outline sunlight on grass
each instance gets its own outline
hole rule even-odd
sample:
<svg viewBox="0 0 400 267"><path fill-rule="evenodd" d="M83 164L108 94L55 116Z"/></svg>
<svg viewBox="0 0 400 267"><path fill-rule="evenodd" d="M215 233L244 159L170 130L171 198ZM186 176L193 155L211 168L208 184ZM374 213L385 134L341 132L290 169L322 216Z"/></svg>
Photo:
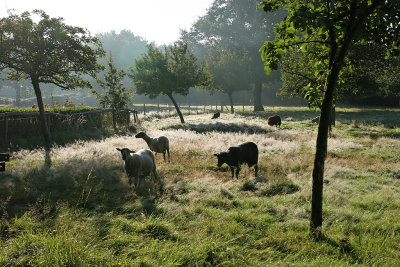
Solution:
<svg viewBox="0 0 400 267"><path fill-rule="evenodd" d="M236 114L222 113L219 120L211 120L210 113L194 112L185 115L186 124L180 124L173 112L148 112L136 129L145 130L152 137L164 135L170 139L171 163L165 162L159 153L156 157L157 171L164 184L162 192L152 189L153 180L144 178L145 190L141 192L129 186L120 154L115 148L129 147L132 151L147 147L147 143L130 133L108 137L101 140L77 141L64 146L55 146L52 153L53 166L49 169L44 167L44 151L40 149L15 151L5 172L0 173L0 265L10 266L24 265L83 266L106 265L162 266L182 265L189 266L253 266L280 265L323 266L374 265L399 266L400 224L397 219L400 215L400 156L400 142L396 136L400 126L398 110L337 109L338 121L329 140L324 183L323 239L317 243L308 238L311 194L311 182L317 126L309 121L316 114L304 108L287 108L273 107L257 114L248 110ZM231 179L230 169L225 165L218 169L214 153L225 151L230 147L248 141L254 141L259 147L259 175L255 178L253 169L243 166L239 179ZM281 128L267 126L266 119L272 113L279 113L284 121Z"/></svg>

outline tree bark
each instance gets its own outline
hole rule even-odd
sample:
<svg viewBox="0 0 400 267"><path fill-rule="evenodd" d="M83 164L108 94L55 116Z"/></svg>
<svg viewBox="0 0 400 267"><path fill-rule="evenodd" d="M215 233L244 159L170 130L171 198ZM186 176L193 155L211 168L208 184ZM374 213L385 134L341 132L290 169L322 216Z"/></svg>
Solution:
<svg viewBox="0 0 400 267"><path fill-rule="evenodd" d="M21 105L21 86L17 85L16 92L16 101L15 106L18 107Z"/></svg>
<svg viewBox="0 0 400 267"><path fill-rule="evenodd" d="M116 115L116 110L113 106L112 111L112 120L114 131L115 131L117 130L116 121L117 120Z"/></svg>
<svg viewBox="0 0 400 267"><path fill-rule="evenodd" d="M262 95L262 83L261 79L257 78L255 79L254 92L254 111L264 111L264 110L261 99Z"/></svg>
<svg viewBox="0 0 400 267"><path fill-rule="evenodd" d="M34 77L31 78L33 87L35 92L39 110L39 118L45 143L45 147L46 155L45 164L48 166L52 165L51 164L50 152L51 148L51 137L49 129L47 123L44 107L41 91L38 79Z"/></svg>
<svg viewBox="0 0 400 267"><path fill-rule="evenodd" d="M235 114L234 113L233 98L232 93L227 93L229 98L231 109L231 114Z"/></svg>
<svg viewBox="0 0 400 267"><path fill-rule="evenodd" d="M167 95L171 100L177 112L180 119L181 123L185 123L183 116L178 105L173 97L173 96L174 95L171 94Z"/></svg>
<svg viewBox="0 0 400 267"><path fill-rule="evenodd" d="M334 68L328 78L320 116L316 146L316 152L314 162L314 167L312 175L312 202L311 209L310 232L311 236L317 239L321 238L322 234L322 217L323 195L324 164L327 154L328 133L329 133L333 95L337 78L339 72Z"/></svg>

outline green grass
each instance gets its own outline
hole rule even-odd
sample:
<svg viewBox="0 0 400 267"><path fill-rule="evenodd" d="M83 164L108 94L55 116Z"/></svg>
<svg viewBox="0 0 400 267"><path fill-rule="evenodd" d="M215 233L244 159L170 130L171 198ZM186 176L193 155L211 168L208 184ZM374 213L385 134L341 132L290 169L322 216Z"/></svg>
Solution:
<svg viewBox="0 0 400 267"><path fill-rule="evenodd" d="M185 115L186 124L181 125L176 117L160 114L143 120L140 127L153 136L165 133L171 140L171 163L164 162L161 155L156 156L158 173L162 181L162 188L147 177L137 189L129 187L121 159L114 147L128 147L135 149L146 147L145 143L129 135L108 137L102 140L72 142L54 148L52 154L53 166L49 169L44 167L43 150L22 150L14 155L5 172L0 174L0 265L89 266L106 265L161 266L268 266L351 266L396 266L400 264L400 171L399 142L400 110L338 108L337 124L329 141L325 172L322 240L314 241L308 236L311 198L311 176L317 125L310 122L315 113L302 108L276 108L263 112L240 112L234 115L225 112L218 121L211 120L209 114ZM225 166L218 168L213 153L226 150L230 146L247 140L257 142L260 151L259 176L254 178L254 170L243 166L238 179L231 179L231 171ZM273 113L279 113L283 120L282 129L266 126L266 117ZM258 129L250 132L246 128ZM232 131L226 125L233 125Z"/></svg>

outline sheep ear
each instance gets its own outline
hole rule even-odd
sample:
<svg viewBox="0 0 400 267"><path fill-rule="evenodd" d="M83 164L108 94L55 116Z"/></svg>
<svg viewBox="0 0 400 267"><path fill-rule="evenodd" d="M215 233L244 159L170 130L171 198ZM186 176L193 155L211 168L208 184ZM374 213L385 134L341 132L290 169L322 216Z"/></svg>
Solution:
<svg viewBox="0 0 400 267"><path fill-rule="evenodd" d="M213 155L218 157L219 154L215 153Z"/></svg>
<svg viewBox="0 0 400 267"><path fill-rule="evenodd" d="M121 151L121 149L120 148L116 148L116 150Z"/></svg>
<svg viewBox="0 0 400 267"><path fill-rule="evenodd" d="M129 148L129 153L135 153L135 151L134 150L130 150Z"/></svg>

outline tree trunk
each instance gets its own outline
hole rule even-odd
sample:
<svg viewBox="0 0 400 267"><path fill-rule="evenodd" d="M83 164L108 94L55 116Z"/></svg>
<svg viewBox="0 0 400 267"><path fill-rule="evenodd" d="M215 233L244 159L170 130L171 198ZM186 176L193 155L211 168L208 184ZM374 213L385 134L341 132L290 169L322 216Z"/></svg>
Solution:
<svg viewBox="0 0 400 267"><path fill-rule="evenodd" d="M233 98L232 93L227 93L228 95L231 107L231 114L235 114L234 113Z"/></svg>
<svg viewBox="0 0 400 267"><path fill-rule="evenodd" d="M261 99L262 95L262 83L261 79L257 78L255 79L254 94L254 111L264 111L264 110Z"/></svg>
<svg viewBox="0 0 400 267"><path fill-rule="evenodd" d="M52 165L51 164L50 154L51 146L51 137L49 129L47 123L42 96L39 84L39 82L36 78L32 78L32 84L36 95L39 111L39 119L41 123L42 132L44 137L45 145L46 157L45 164L48 166Z"/></svg>
<svg viewBox="0 0 400 267"><path fill-rule="evenodd" d="M21 105L21 86L17 85L16 92L16 101L15 106L18 107Z"/></svg>
<svg viewBox="0 0 400 267"><path fill-rule="evenodd" d="M331 119L330 119L332 127L333 126L335 126L336 122L336 108L336 103L333 103L333 105L335 105L335 106L333 106L332 105L331 114Z"/></svg>
<svg viewBox="0 0 400 267"><path fill-rule="evenodd" d="M185 123L183 116L178 105L173 97L173 95L171 94L167 96L171 99L171 100L177 112L180 119L181 123Z"/></svg>
<svg viewBox="0 0 400 267"><path fill-rule="evenodd" d="M112 108L112 121L114 130L115 132L117 128L116 125L116 112L115 108Z"/></svg>
<svg viewBox="0 0 400 267"><path fill-rule="evenodd" d="M312 174L312 202L311 209L310 232L311 236L317 239L321 238L322 234L322 214L323 192L324 165L327 154L328 136L331 119L331 113L333 100L333 96L339 72L339 66L335 65L327 78L326 88L322 105L321 110L317 139L313 173Z"/></svg>

